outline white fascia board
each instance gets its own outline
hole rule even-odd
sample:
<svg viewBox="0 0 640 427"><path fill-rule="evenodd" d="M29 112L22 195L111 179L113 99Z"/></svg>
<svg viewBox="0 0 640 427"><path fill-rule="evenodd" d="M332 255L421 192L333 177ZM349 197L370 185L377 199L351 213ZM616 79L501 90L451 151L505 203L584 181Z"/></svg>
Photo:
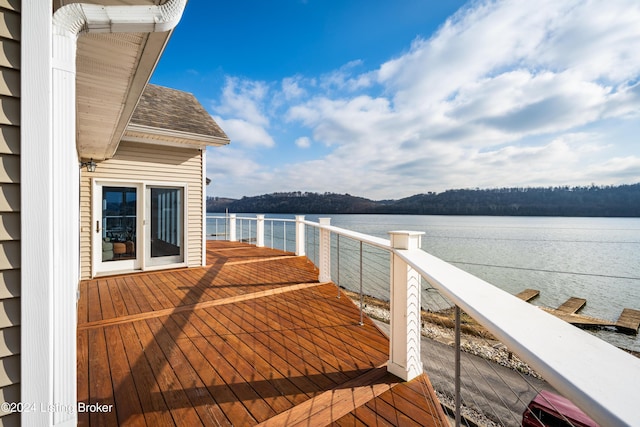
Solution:
<svg viewBox="0 0 640 427"><path fill-rule="evenodd" d="M122 140L162 145L189 146L197 147L201 149L207 146L211 146L215 147L229 144L230 140L225 138L210 136L175 130L163 129L149 126L133 124L129 124Z"/></svg>

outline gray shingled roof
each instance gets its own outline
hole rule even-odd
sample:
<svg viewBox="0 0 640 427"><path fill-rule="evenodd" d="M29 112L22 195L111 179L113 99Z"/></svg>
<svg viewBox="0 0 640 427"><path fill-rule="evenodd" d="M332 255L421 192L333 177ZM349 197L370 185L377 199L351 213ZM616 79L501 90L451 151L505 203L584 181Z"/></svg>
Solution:
<svg viewBox="0 0 640 427"><path fill-rule="evenodd" d="M130 123L150 127L185 132L197 135L202 135L228 139L228 137L210 115L191 93L181 91L151 84L148 84L144 90L132 117Z"/></svg>

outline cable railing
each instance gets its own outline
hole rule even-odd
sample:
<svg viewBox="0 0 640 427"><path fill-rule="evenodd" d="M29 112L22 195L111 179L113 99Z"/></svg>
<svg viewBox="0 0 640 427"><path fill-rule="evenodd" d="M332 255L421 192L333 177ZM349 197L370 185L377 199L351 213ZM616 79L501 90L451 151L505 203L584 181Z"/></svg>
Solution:
<svg viewBox="0 0 640 427"><path fill-rule="evenodd" d="M541 390L551 390L563 395L602 426L640 425L640 414L635 409L636 386L640 379L640 360L611 345L420 249L421 232L390 232L390 240L331 226L329 218L320 218L318 222L306 221L302 215L294 219L252 218L230 216L225 217L225 237L276 248L307 256L319 268L319 281L331 281L350 295L360 308L360 324L364 313L389 324L390 346L389 371L407 380L426 371L442 405L458 425L521 425L525 408ZM530 411L530 415L544 425L542 412ZM561 425L575 425L568 415ZM556 416L563 418L563 411L557 407ZM212 234L220 235L217 223ZM270 232L281 238L271 237Z"/></svg>
<svg viewBox="0 0 640 427"><path fill-rule="evenodd" d="M224 215L211 215L207 216L207 238L211 240L227 240L244 242L272 248L290 252L295 250L295 219L271 218L267 218L263 215L257 215L254 217L240 217L234 214ZM257 241L260 237L261 242Z"/></svg>

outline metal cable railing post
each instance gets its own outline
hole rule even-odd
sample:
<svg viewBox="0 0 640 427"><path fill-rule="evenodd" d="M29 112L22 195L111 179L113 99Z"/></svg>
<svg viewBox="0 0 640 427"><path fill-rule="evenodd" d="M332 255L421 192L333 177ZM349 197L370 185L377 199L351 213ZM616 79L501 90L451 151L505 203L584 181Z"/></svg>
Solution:
<svg viewBox="0 0 640 427"><path fill-rule="evenodd" d="M456 304L455 309L455 380L454 378L455 386L455 426L460 427L461 423L461 383L460 379L461 373L461 334L460 309Z"/></svg>
<svg viewBox="0 0 640 427"><path fill-rule="evenodd" d="M340 289L340 284L339 286L340 280L340 235L338 234L336 235L337 239L337 279L336 283L337 289L337 298L340 298L341 294Z"/></svg>
<svg viewBox="0 0 640 427"><path fill-rule="evenodd" d="M283 249L286 253L286 222L283 222Z"/></svg>
<svg viewBox="0 0 640 427"><path fill-rule="evenodd" d="M360 320L359 324L362 325L364 324L363 319L363 264L363 243L364 242L360 241L360 279L359 277L360 283Z"/></svg>

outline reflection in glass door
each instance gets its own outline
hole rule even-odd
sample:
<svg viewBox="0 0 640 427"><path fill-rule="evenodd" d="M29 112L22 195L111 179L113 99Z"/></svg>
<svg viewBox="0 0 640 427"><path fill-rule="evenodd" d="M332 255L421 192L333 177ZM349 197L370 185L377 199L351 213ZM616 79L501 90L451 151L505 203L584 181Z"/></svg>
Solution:
<svg viewBox="0 0 640 427"><path fill-rule="evenodd" d="M137 188L133 187L120 187L102 186L102 262L111 262L136 259L137 235Z"/></svg>
<svg viewBox="0 0 640 427"><path fill-rule="evenodd" d="M176 262L183 262L183 188L150 187L148 193L150 197L150 212L148 213L150 221L150 255L152 264Z"/></svg>

